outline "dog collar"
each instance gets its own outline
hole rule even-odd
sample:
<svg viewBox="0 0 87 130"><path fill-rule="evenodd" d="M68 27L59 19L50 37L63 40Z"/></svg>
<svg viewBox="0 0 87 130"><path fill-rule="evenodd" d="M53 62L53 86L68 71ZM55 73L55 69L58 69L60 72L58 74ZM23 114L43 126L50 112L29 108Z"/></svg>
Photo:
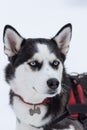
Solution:
<svg viewBox="0 0 87 130"><path fill-rule="evenodd" d="M12 97L15 96L19 98L22 102L28 105L36 105L34 106L39 105L40 105L44 104L48 102L48 98L44 99L42 102L34 104L35 103L31 103L24 100L23 97L15 93L14 93L11 89L10 94Z"/></svg>
<svg viewBox="0 0 87 130"><path fill-rule="evenodd" d="M34 104L35 103L26 102L23 98L23 97L15 93L11 90L10 93L11 98L12 97L15 96L19 98L24 104L31 105L34 107L30 108L29 107L29 112L30 116L33 116L35 113L40 114L41 114L41 111L39 106L37 105L41 105L44 104L48 102L48 98L44 99L42 102ZM11 101L10 102L11 104Z"/></svg>

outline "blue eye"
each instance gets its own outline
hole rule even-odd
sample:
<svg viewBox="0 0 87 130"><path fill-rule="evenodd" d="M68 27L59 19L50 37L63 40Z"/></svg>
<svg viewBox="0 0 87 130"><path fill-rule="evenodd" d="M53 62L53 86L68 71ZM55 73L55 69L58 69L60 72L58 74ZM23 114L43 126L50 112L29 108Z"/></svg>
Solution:
<svg viewBox="0 0 87 130"><path fill-rule="evenodd" d="M31 61L27 64L32 68L30 69L36 70L40 70L42 66L43 62L39 63L38 61Z"/></svg>
<svg viewBox="0 0 87 130"><path fill-rule="evenodd" d="M38 63L37 61L32 61L28 63L29 65L33 67L37 67Z"/></svg>
<svg viewBox="0 0 87 130"><path fill-rule="evenodd" d="M53 66L57 67L59 65L59 61L53 61Z"/></svg>
<svg viewBox="0 0 87 130"><path fill-rule="evenodd" d="M60 62L56 60L55 60L51 63L49 64L53 67L51 68L58 69Z"/></svg>

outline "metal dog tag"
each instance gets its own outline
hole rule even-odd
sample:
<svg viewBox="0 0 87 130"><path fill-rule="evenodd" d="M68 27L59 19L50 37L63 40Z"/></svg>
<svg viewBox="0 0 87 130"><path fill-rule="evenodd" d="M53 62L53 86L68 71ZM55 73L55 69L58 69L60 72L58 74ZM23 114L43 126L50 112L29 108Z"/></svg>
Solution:
<svg viewBox="0 0 87 130"><path fill-rule="evenodd" d="M35 108L35 107L34 105L34 109L29 109L30 114L32 117L35 113L40 114L41 112L39 107Z"/></svg>

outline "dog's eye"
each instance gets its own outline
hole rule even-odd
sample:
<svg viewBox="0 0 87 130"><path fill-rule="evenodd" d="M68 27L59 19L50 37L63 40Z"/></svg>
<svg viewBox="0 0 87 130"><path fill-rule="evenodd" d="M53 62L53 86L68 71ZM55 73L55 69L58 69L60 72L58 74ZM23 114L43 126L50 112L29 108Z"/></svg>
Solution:
<svg viewBox="0 0 87 130"><path fill-rule="evenodd" d="M58 66L59 65L59 61L53 61L53 66Z"/></svg>
<svg viewBox="0 0 87 130"><path fill-rule="evenodd" d="M42 66L43 62L39 63L38 61L32 61L27 64L34 70L38 70L36 69L40 70Z"/></svg>
<svg viewBox="0 0 87 130"><path fill-rule="evenodd" d="M37 67L39 63L36 61L32 61L28 63L29 65L33 67Z"/></svg>
<svg viewBox="0 0 87 130"><path fill-rule="evenodd" d="M60 63L59 61L55 60L51 63L49 64L55 69L57 69Z"/></svg>

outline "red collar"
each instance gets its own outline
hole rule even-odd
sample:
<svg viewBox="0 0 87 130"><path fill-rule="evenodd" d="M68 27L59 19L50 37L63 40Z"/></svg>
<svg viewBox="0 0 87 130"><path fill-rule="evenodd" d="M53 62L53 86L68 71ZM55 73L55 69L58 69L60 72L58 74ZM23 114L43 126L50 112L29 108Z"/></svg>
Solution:
<svg viewBox="0 0 87 130"><path fill-rule="evenodd" d="M20 95L13 93L13 95L17 97L24 103L28 105L40 105L44 104L48 102L48 98L44 99L42 102L34 104L35 103L30 103L25 101Z"/></svg>

